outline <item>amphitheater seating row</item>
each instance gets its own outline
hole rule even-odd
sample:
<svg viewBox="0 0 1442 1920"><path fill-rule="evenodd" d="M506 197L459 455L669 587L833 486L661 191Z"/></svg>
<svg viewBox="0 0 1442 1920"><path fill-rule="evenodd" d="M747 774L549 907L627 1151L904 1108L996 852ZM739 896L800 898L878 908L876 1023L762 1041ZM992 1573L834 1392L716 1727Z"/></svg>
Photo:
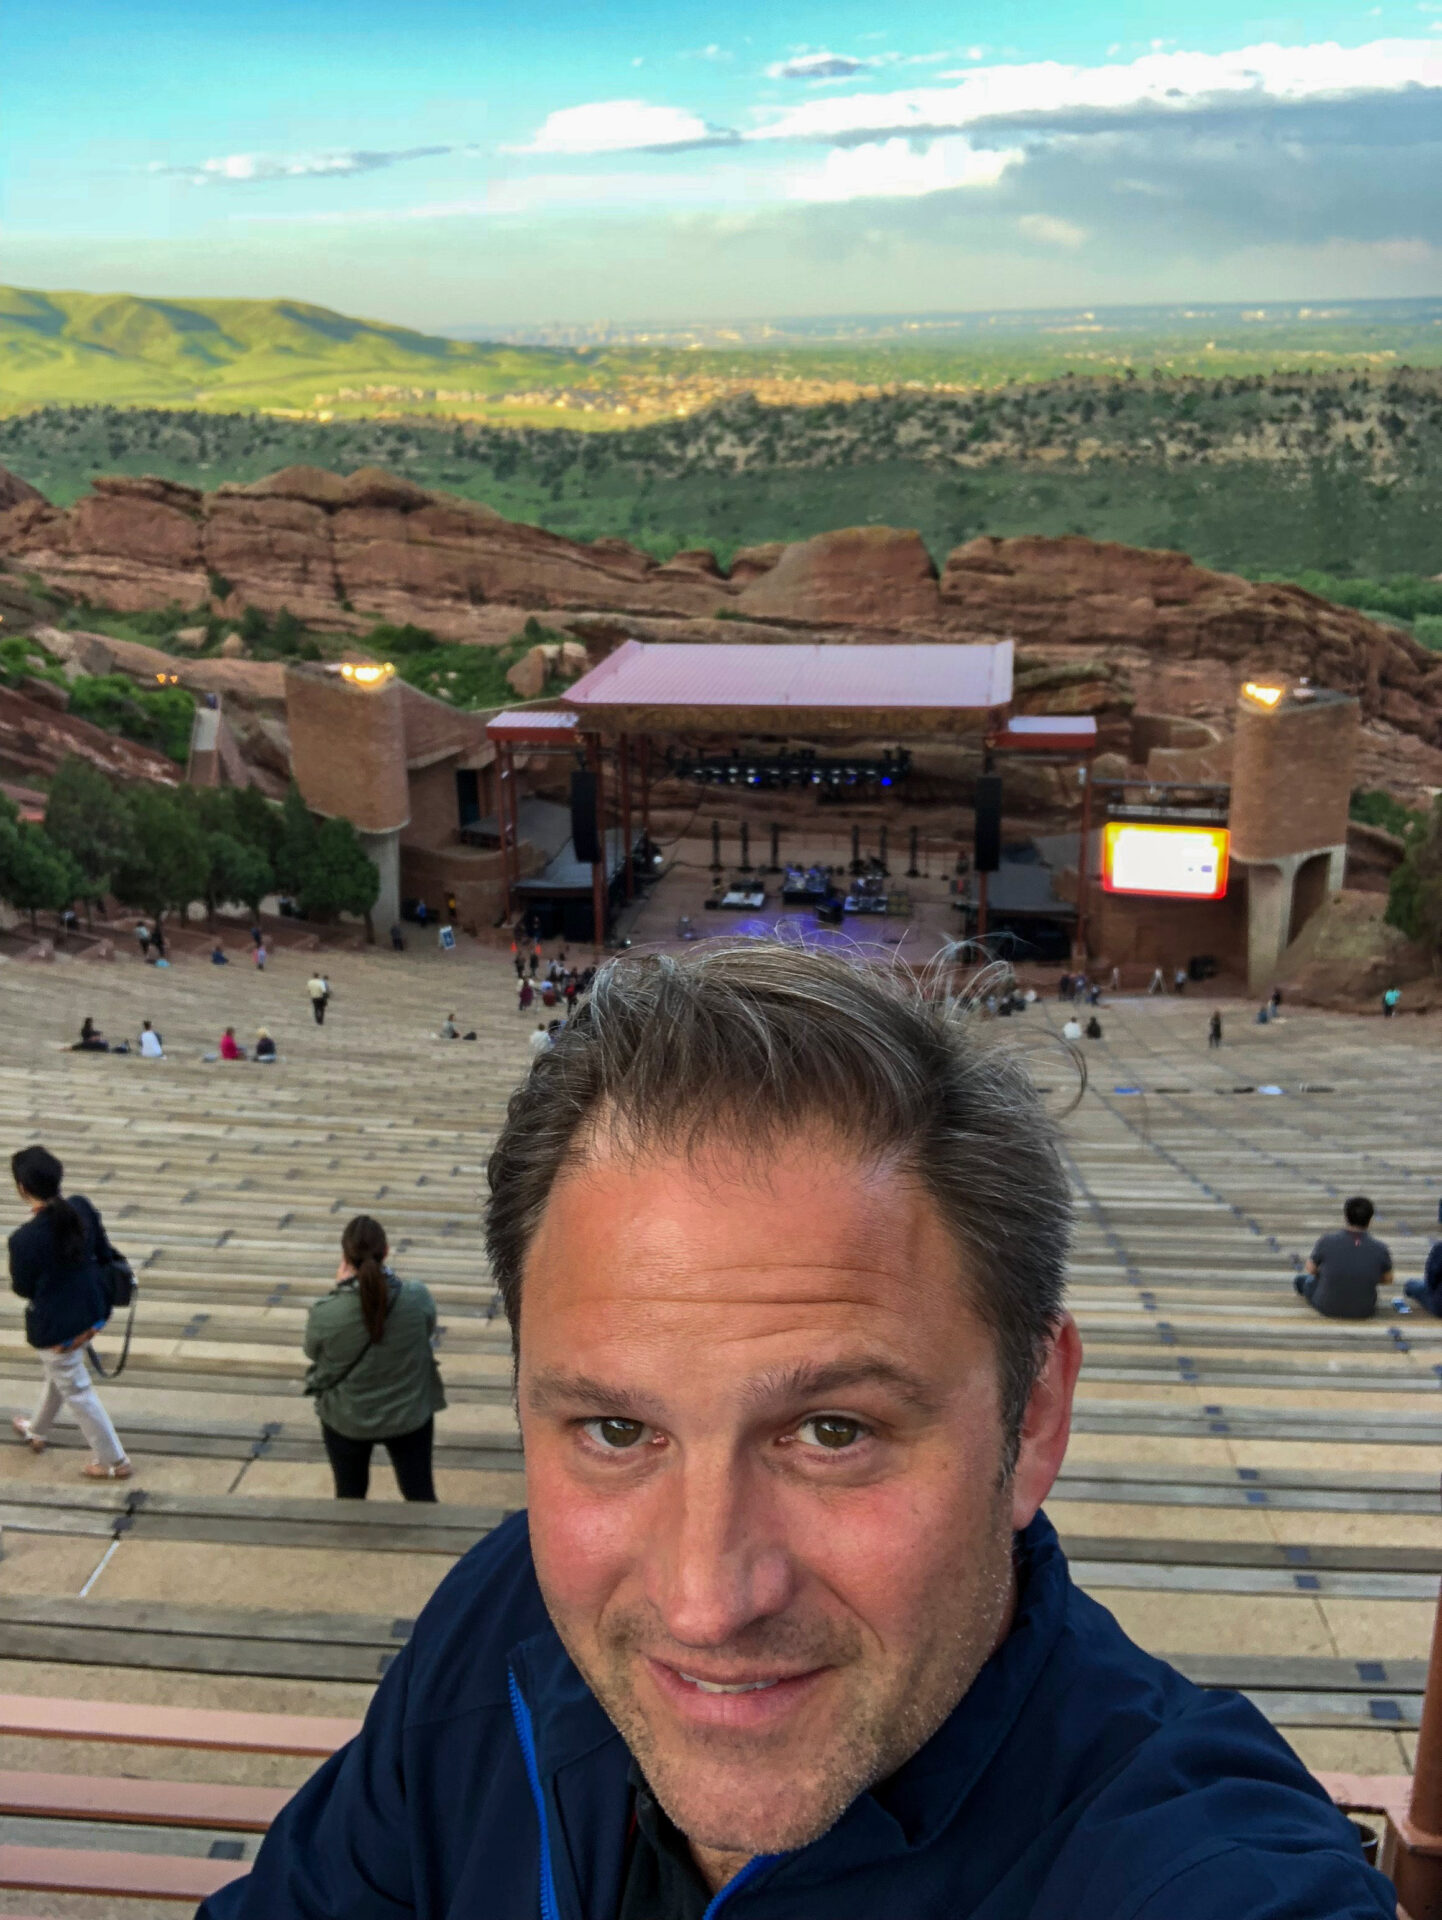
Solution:
<svg viewBox="0 0 1442 1920"><path fill-rule="evenodd" d="M355 1722L434 1586L457 1556L524 1498L507 1335L484 1258L479 1215L486 1155L529 1053L505 955L338 955L331 1016L315 1029L303 996L308 959L278 954L264 975L184 961L162 976L134 961L0 966L11 1018L0 1038L0 1138L49 1140L142 1271L140 1326L127 1374L105 1394L140 1471L121 1487L85 1484L73 1434L39 1458L0 1448L0 1685L33 1705L0 1720L0 1885L63 1913L173 1914L203 1876L245 1870L259 1827L220 1819L223 1810L261 1823L317 1758L295 1746L160 1745L123 1717L103 1753L56 1701L136 1712ZM1206 1007L1154 998L1101 1009L1106 1038L1086 1048L1089 1090L1064 1130L1079 1210L1070 1281L1087 1348L1072 1449L1051 1505L1081 1579L1139 1637L1206 1685L1241 1685L1318 1770L1398 1781L1411 1766L1442 1548L1433 1450L1442 1438L1442 1324L1390 1315L1356 1327L1321 1322L1294 1299L1289 1279L1349 1190L1369 1190L1402 1272L1418 1272L1436 1224L1437 1049L1426 1028L1299 1014L1261 1030L1228 1013L1228 1046L1207 1054ZM336 1510L298 1349L306 1308L331 1283L343 1221L362 1207L387 1223L398 1267L436 1292L449 1405L437 1428L438 1509L403 1509L380 1465L366 1509ZM160 1064L60 1052L85 1012L116 1033L153 1018L170 1056ZM1007 1024L1060 1106L1074 1082L1052 1003ZM273 1071L203 1065L222 1025L275 1031L286 1058ZM35 1373L14 1308L0 1313L0 1383L13 1410L28 1405ZM431 1038L452 1007L476 1044Z"/></svg>

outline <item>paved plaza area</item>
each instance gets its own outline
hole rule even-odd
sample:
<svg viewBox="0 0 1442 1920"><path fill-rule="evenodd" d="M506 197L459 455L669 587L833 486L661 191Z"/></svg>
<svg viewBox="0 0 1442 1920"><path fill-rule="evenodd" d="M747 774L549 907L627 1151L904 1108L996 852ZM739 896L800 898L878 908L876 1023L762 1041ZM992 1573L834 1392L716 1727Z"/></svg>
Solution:
<svg viewBox="0 0 1442 1920"><path fill-rule="evenodd" d="M325 960L336 994L324 1028L312 1025L304 984L315 956L280 953L262 976L243 966L0 962L0 1103L5 1151L40 1136L65 1159L69 1189L89 1193L143 1278L137 1338L127 1373L103 1393L139 1470L126 1485L87 1484L74 1430L42 1457L0 1446L0 1692L347 1716L359 1714L421 1605L456 1557L525 1494L509 1391L508 1341L481 1250L484 1159L530 1052L508 956L469 945L456 954L340 954ZM1353 1018L1298 1009L1261 1028L1247 1006L1191 996L1103 1002L1101 1039L1083 1043L1087 1088L1063 1124L1078 1207L1071 1296L1088 1348L1071 1451L1050 1508L1081 1580L1139 1640L1206 1684L1243 1686L1314 1767L1396 1773L1410 1764L1442 1555L1437 1468L1442 1432L1442 1322L1385 1311L1369 1324L1326 1323L1296 1299L1291 1276L1352 1191L1371 1194L1400 1279L1421 1273L1442 1190L1432 1135L1442 1121L1442 1020ZM308 1304L331 1284L344 1220L364 1208L387 1225L398 1270L431 1286L440 1308L448 1410L438 1419L438 1508L403 1508L379 1458L367 1507L337 1508L303 1379L300 1334ZM118 1747L105 1765L141 1776L288 1785L314 1763L266 1756ZM218 1836L6 1817L0 1842L206 1852ZM1066 1009L1046 998L996 1032L1027 1052L1060 1111L1076 1099L1077 1070L1058 1037ZM164 1062L62 1052L87 1013L114 1038L152 1019L167 1044ZM0 1316L0 1388L9 1411L29 1410L37 1371L9 1294ZM0 1742L0 1768L94 1771L93 1749L13 1738ZM204 1063L227 1023L247 1045L265 1024L283 1055L275 1068ZM96 1914L94 1902L0 1893L0 1913ZM115 1899L117 1920L177 1910ZM452 1010L473 1044L432 1037ZM1212 1005L1224 1011L1224 1046L1207 1050Z"/></svg>

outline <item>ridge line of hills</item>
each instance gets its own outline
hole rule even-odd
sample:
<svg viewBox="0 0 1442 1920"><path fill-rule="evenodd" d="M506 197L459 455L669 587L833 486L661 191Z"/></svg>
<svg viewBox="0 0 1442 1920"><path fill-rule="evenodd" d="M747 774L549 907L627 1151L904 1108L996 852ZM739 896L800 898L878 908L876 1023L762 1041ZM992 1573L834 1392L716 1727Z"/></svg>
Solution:
<svg viewBox="0 0 1442 1920"><path fill-rule="evenodd" d="M1290 323L1251 324L1258 316L1202 317L1180 308L1144 328L1013 329L946 339L738 343L729 347L636 342L575 347L513 344L436 335L291 299L173 298L0 286L0 412L43 405L92 404L268 408L315 417L421 410L447 417L484 415L502 402L515 421L615 426L686 414L747 391L771 403L813 404L902 389L959 393L1024 381L1080 376L1104 379L1151 372L1224 377L1302 369L1384 376L1400 366L1442 366L1442 314L1376 315L1327 310Z"/></svg>

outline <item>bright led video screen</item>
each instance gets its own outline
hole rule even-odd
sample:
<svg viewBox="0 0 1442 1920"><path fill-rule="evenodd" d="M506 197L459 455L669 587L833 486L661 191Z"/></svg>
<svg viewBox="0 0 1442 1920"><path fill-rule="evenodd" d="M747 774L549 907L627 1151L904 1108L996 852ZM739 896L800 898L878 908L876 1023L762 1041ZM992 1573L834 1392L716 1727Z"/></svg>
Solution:
<svg viewBox="0 0 1442 1920"><path fill-rule="evenodd" d="M1226 892L1229 852L1229 832L1225 828L1121 822L1113 821L1104 826L1102 872L1104 890L1114 893L1197 899L1220 899Z"/></svg>

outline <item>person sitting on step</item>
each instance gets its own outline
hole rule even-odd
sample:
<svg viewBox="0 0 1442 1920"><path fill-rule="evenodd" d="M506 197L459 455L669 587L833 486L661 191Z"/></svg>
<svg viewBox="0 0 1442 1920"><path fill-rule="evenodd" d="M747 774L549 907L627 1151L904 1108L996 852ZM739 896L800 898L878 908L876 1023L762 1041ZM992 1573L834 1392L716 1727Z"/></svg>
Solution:
<svg viewBox="0 0 1442 1920"><path fill-rule="evenodd" d="M230 1061L238 1061L246 1058L245 1050L238 1045L233 1026L226 1028L220 1042L219 1052L221 1060Z"/></svg>
<svg viewBox="0 0 1442 1920"><path fill-rule="evenodd" d="M141 1057L153 1059L164 1058L162 1037L154 1029L149 1019L143 1021L138 1040L138 1047Z"/></svg>
<svg viewBox="0 0 1442 1920"><path fill-rule="evenodd" d="M1306 1264L1306 1272L1295 1276L1294 1289L1323 1316L1346 1319L1366 1319L1376 1314L1378 1286L1391 1286L1393 1262L1387 1245L1367 1232L1375 1212L1371 1199L1359 1195L1344 1202L1344 1227L1319 1237Z"/></svg>

